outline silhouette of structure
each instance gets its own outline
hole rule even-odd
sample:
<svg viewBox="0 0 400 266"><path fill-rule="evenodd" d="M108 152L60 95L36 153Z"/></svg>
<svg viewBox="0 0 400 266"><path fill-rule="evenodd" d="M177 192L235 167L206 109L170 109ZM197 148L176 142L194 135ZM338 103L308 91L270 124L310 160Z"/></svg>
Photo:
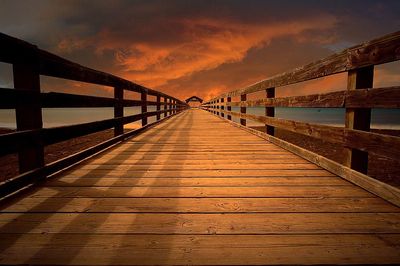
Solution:
<svg viewBox="0 0 400 266"><path fill-rule="evenodd" d="M203 101L204 100L196 96L192 96L184 101L187 103L192 102L197 102L202 103Z"/></svg>

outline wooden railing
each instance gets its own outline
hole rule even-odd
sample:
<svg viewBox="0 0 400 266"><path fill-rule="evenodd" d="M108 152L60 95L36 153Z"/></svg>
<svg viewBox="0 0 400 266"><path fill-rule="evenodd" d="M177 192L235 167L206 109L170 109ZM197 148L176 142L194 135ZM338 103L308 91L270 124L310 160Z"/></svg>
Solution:
<svg viewBox="0 0 400 266"><path fill-rule="evenodd" d="M337 174L363 186L373 192L382 194L390 200L400 202L399 190L376 182L359 173L367 174L368 164L368 152L391 158L400 158L400 138L392 136L370 132L371 114L371 108L400 108L400 87L373 88L374 65L400 60L400 31L360 45L355 46L321 60L262 81L245 88L236 90L223 94L204 103L201 108L232 121L232 116L239 117L241 126L246 126L246 120L248 119L262 123L266 125L265 137L288 149L295 150L301 155ZM279 128L295 132L304 135L343 145L346 150L345 167L341 167L330 160L300 149L274 137L274 128ZM345 125L343 128L282 119L274 117L274 107L345 108ZM275 98L275 90L280 87L331 75L344 72L348 72L347 90L338 92L301 96ZM246 113L246 107L265 106L265 116L250 114ZM247 95L265 90L266 98L257 100L247 100ZM232 112L232 106L240 107L240 112ZM232 102L232 97L240 97L240 102ZM357 174L349 169L357 170Z"/></svg>
<svg viewBox="0 0 400 266"><path fill-rule="evenodd" d="M38 180L42 179L51 174L137 133L150 126L147 121L149 117L155 116L157 122L176 114L188 107L186 103L161 92L150 89L113 75L88 68L62 58L38 48L31 44L0 33L0 62L12 64L13 70L14 89L0 88L0 109L15 109L17 132L0 135L0 156L12 153L18 153L20 175L0 184L0 198ZM114 107L114 118L82 124L49 128L43 128L42 113L42 108L71 108L74 107ZM44 147L51 144L100 131L113 128L115 137L95 146L55 162L45 165L44 160ZM114 87L114 98L78 95L52 92L48 93L42 93L40 87L40 75ZM142 128L124 133L123 128L125 124L141 120ZM132 106L141 106L141 113L124 117L124 108ZM134 100L124 99L124 91L140 93L140 100ZM156 106L156 111L148 112L148 106ZM155 96L157 101L149 101L147 96Z"/></svg>

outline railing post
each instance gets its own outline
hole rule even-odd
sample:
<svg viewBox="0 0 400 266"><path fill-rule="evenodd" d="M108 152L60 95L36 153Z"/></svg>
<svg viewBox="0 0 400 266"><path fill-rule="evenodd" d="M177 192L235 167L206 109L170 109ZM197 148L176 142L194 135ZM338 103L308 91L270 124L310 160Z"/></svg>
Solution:
<svg viewBox="0 0 400 266"><path fill-rule="evenodd" d="M171 113L171 104L170 106L171 101L169 97L167 100L167 111L168 109L167 113L168 117Z"/></svg>
<svg viewBox="0 0 400 266"><path fill-rule="evenodd" d="M143 115L145 115L146 112L147 114L147 91L143 91L141 94L141 102L142 100L141 112ZM144 116L142 118L142 126L148 125L147 124L148 121L147 116Z"/></svg>
<svg viewBox="0 0 400 266"><path fill-rule="evenodd" d="M224 117L224 111L223 113L224 109L224 105L223 107L224 102L224 98L221 98L221 105L222 103L221 108L221 117L225 118Z"/></svg>
<svg viewBox="0 0 400 266"><path fill-rule="evenodd" d="M157 102L156 109L158 112L156 116L156 119L157 121L161 119L161 115L160 111L161 109L161 105L160 100L161 102L161 96L159 95L157 95L157 100L156 100Z"/></svg>
<svg viewBox="0 0 400 266"><path fill-rule="evenodd" d="M274 117L275 115L275 108L273 107L266 107L265 110L265 115L268 117ZM266 89L266 97L269 98L275 98L275 88L274 87ZM269 125L266 125L266 132L269 136L270 135L274 136L275 132L274 127Z"/></svg>
<svg viewBox="0 0 400 266"><path fill-rule="evenodd" d="M114 88L114 97L116 101L114 107L114 118L119 118L123 117L123 112L124 108L122 103L123 97L123 88L117 86L115 87ZM123 121L121 120L115 123L114 132L114 136L117 136L123 134Z"/></svg>
<svg viewBox="0 0 400 266"><path fill-rule="evenodd" d="M247 100L247 96L248 95L245 94L241 95L241 101L242 103L246 101ZM245 106L241 106L240 109L240 113L245 114L246 114L246 108ZM246 119L242 119L241 117L240 122L240 124L244 126L246 126Z"/></svg>
<svg viewBox="0 0 400 266"><path fill-rule="evenodd" d="M13 64L13 72L14 88L17 90L29 90L36 93L40 93L40 79L38 67L35 56L31 57L26 62ZM17 129L18 131L38 129L42 129L43 127L42 115L40 102L38 98L34 98L29 104L21 104L17 103L16 110L16 117ZM44 148L41 136L37 136L34 140L33 146L19 151L18 155L19 161L19 172L22 173L37 168L44 167Z"/></svg>
<svg viewBox="0 0 400 266"><path fill-rule="evenodd" d="M370 131L371 113L371 108L346 108L345 123L345 127L349 129L353 129L366 131ZM373 88L373 81L374 67L372 66L366 67L349 71L348 76L347 89L348 91L365 88ZM368 170L368 152L361 151L356 149L346 148L346 156L344 164L349 167L357 171L367 174Z"/></svg>
<svg viewBox="0 0 400 266"><path fill-rule="evenodd" d="M227 103L230 103L231 101L231 97L229 97L231 96L227 97ZM229 115L228 113L227 118L228 120L232 120L230 113ZM227 107L227 111L231 111L231 107L229 104Z"/></svg>
<svg viewBox="0 0 400 266"><path fill-rule="evenodd" d="M173 100L171 99L169 99L170 107L170 111L169 113L172 117L173 111Z"/></svg>
<svg viewBox="0 0 400 266"><path fill-rule="evenodd" d="M167 98L165 95L164 100L163 104L165 106L163 107L164 111L163 117L165 118L167 115Z"/></svg>

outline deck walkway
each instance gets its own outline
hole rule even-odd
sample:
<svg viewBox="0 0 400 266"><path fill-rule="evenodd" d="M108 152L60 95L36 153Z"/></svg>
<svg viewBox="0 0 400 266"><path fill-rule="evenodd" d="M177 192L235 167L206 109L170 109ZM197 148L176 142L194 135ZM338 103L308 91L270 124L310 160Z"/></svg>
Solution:
<svg viewBox="0 0 400 266"><path fill-rule="evenodd" d="M279 147L229 124L205 111L192 109L184 112L151 129L84 162L17 198L2 208L0 217L0 264L140 265L177 265L298 264L349 264L400 263L400 209L358 187Z"/></svg>

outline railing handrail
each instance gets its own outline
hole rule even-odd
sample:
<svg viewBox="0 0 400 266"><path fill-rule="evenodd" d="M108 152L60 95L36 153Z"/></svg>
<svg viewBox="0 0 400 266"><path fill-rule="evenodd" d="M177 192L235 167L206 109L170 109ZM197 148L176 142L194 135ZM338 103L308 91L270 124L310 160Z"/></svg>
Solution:
<svg viewBox="0 0 400 266"><path fill-rule="evenodd" d="M0 88L0 109L16 109L16 117L17 131L12 133L0 135L0 156L17 152L18 156L20 175L0 183L0 198L9 194L56 171L64 168L128 137L137 134L148 127L180 112L188 107L186 103L176 98L166 94L143 86L111 74L89 68L40 49L34 45L10 36L0 33L0 62L8 63L13 65L14 89ZM114 118L72 125L49 128L43 128L42 113L42 108L61 108L87 107L114 107ZM55 162L45 165L44 160L44 147L51 144L104 130L114 128L114 137L102 143ZM114 98L53 92L45 93L40 91L40 75L112 87L114 88ZM142 120L142 128L128 132L123 131L124 124ZM124 108L129 106L141 106L141 113L134 115L124 116ZM124 90L140 93L140 100L124 99ZM149 124L147 119L152 116L156 116L156 122ZM155 96L157 101L148 101L148 95ZM156 106L156 111L148 111L147 106ZM160 106L164 106L163 111Z"/></svg>
<svg viewBox="0 0 400 266"><path fill-rule="evenodd" d="M176 98L161 92L151 89L114 75L87 67L81 65L41 49L34 45L22 40L0 33L0 62L11 63L9 64L21 63L25 63L30 60L34 60L38 66L38 74L41 75L72 80L113 87L124 87L122 89L142 93L140 92L145 92L150 95L165 97L175 100L183 105L184 102Z"/></svg>
<svg viewBox="0 0 400 266"><path fill-rule="evenodd" d="M253 84L244 88L238 89L222 94L207 101L207 103L216 100L220 98L233 97L265 90L269 88L285 86L322 77L340 73L369 66L392 62L400 59L400 50L399 46L400 38L400 31L398 31L379 38L349 48L320 60L311 63L288 72L278 74L272 77Z"/></svg>
<svg viewBox="0 0 400 266"><path fill-rule="evenodd" d="M238 117L240 121L240 126L246 129L246 118L266 125L266 132L257 133L269 138L275 143L293 151L298 151L300 155L329 170L353 182L356 175L355 183L374 193L379 194L393 203L400 205L400 190L385 184L376 182L366 175L368 168L368 153L371 152L381 156L392 158L400 158L400 137L370 132L371 118L371 108L400 108L400 87L373 88L374 65L392 62L400 59L400 31L346 49L341 52L286 73L280 74L247 87L222 94L202 104L202 108L228 120L232 120L232 116ZM280 139L274 137L275 127L331 142L343 145L346 153L344 167L321 156L313 155L308 151L287 143ZM345 108L345 128L288 120L275 117L275 107ZM275 98L275 90L279 87L289 85L343 72L348 72L347 90L302 96L295 96ZM260 115L248 114L246 107L265 106L265 116ZM266 98L254 100L247 100L247 95L265 90ZM240 107L240 112L232 112L232 106ZM232 97L240 96L240 101L232 102Z"/></svg>

